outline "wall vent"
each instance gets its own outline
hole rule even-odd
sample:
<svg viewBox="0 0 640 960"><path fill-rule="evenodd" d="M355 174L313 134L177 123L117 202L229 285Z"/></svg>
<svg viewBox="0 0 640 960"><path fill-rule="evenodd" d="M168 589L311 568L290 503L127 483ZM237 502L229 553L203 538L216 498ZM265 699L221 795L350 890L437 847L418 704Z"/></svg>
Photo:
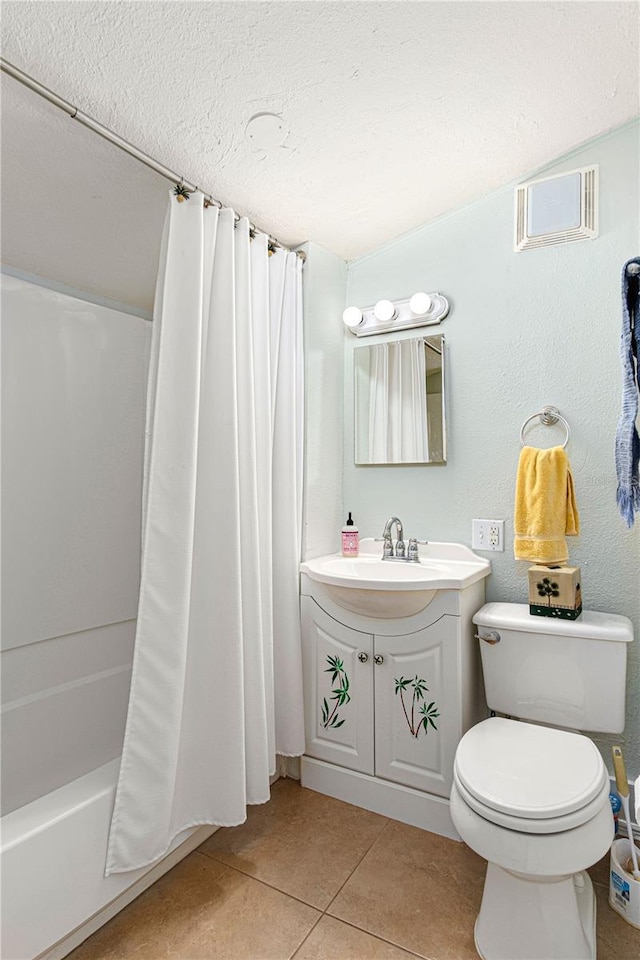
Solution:
<svg viewBox="0 0 640 960"><path fill-rule="evenodd" d="M545 178L539 179L517 186L515 196L515 252L578 240L595 238L598 234L598 166L591 166Z"/></svg>

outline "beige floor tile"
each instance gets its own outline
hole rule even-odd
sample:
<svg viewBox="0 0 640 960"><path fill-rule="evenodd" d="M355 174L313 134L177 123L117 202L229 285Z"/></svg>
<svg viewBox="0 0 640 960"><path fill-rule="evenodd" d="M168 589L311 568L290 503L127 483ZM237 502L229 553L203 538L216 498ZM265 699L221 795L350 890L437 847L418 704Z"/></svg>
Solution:
<svg viewBox="0 0 640 960"><path fill-rule="evenodd" d="M597 938L597 954L598 960L637 960L640 956L640 930L630 925L611 908L608 903L608 882L606 886L595 885L597 904L596 930Z"/></svg>
<svg viewBox="0 0 640 960"><path fill-rule="evenodd" d="M209 960L288 960L317 921L319 914L316 910L207 857L194 852L169 872L71 954L70 960Z"/></svg>
<svg viewBox="0 0 640 960"><path fill-rule="evenodd" d="M415 955L340 921L324 915L294 956L294 960L413 960Z"/></svg>
<svg viewBox="0 0 640 960"><path fill-rule="evenodd" d="M596 884L604 885L608 888L609 884L610 864L610 855L609 852L599 861L587 870L593 883Z"/></svg>
<svg viewBox="0 0 640 960"><path fill-rule="evenodd" d="M383 817L304 788L294 780L281 780L273 785L271 803L250 808L247 822L240 827L220 829L200 847L200 851L307 903L320 909L326 907L383 829L388 821Z"/></svg>
<svg viewBox="0 0 640 960"><path fill-rule="evenodd" d="M486 863L463 844L399 823L391 821L328 909L328 913L431 960L477 960L473 939L473 928L481 901Z"/></svg>

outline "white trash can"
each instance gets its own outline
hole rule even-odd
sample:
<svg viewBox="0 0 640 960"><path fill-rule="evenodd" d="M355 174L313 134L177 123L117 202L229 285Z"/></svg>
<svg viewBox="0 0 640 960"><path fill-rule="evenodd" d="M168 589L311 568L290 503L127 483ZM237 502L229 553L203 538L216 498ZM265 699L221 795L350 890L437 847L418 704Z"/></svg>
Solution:
<svg viewBox="0 0 640 960"><path fill-rule="evenodd" d="M631 856L631 845L629 840L620 838L614 841L611 848L610 857L610 879L609 902L612 908L622 916L625 920L636 928L640 929L640 880L634 879L633 874L625 869L623 865L627 864ZM640 849L637 856L640 862Z"/></svg>

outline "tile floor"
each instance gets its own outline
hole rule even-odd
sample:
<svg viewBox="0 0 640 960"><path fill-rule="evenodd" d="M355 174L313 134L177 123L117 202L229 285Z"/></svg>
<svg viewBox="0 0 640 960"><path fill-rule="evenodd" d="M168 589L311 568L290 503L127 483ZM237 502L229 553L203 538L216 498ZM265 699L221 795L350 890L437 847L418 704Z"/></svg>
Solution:
<svg viewBox="0 0 640 960"><path fill-rule="evenodd" d="M413 957L435 960L477 960L473 942L473 926L481 898L486 863L468 848L460 844L307 790L291 779L274 783L271 803L251 808L245 825L220 830L72 953L69 960L299 960L408 960ZM591 870L598 898L598 960L639 960L640 934L608 908L608 861L603 861Z"/></svg>

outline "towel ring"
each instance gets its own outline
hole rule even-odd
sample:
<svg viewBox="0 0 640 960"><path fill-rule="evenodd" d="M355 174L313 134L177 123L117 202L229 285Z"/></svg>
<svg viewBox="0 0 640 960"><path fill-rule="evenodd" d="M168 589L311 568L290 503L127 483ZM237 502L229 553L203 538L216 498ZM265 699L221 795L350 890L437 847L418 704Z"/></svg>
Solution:
<svg viewBox="0 0 640 960"><path fill-rule="evenodd" d="M561 448L565 449L570 438L570 428L566 419L562 416L557 408L550 405L546 405L541 412L533 414L524 421L521 428L520 435L521 445L525 447L524 433L526 426L533 420L538 417L541 423L547 425L552 425L559 421L562 423L566 431L566 438Z"/></svg>

